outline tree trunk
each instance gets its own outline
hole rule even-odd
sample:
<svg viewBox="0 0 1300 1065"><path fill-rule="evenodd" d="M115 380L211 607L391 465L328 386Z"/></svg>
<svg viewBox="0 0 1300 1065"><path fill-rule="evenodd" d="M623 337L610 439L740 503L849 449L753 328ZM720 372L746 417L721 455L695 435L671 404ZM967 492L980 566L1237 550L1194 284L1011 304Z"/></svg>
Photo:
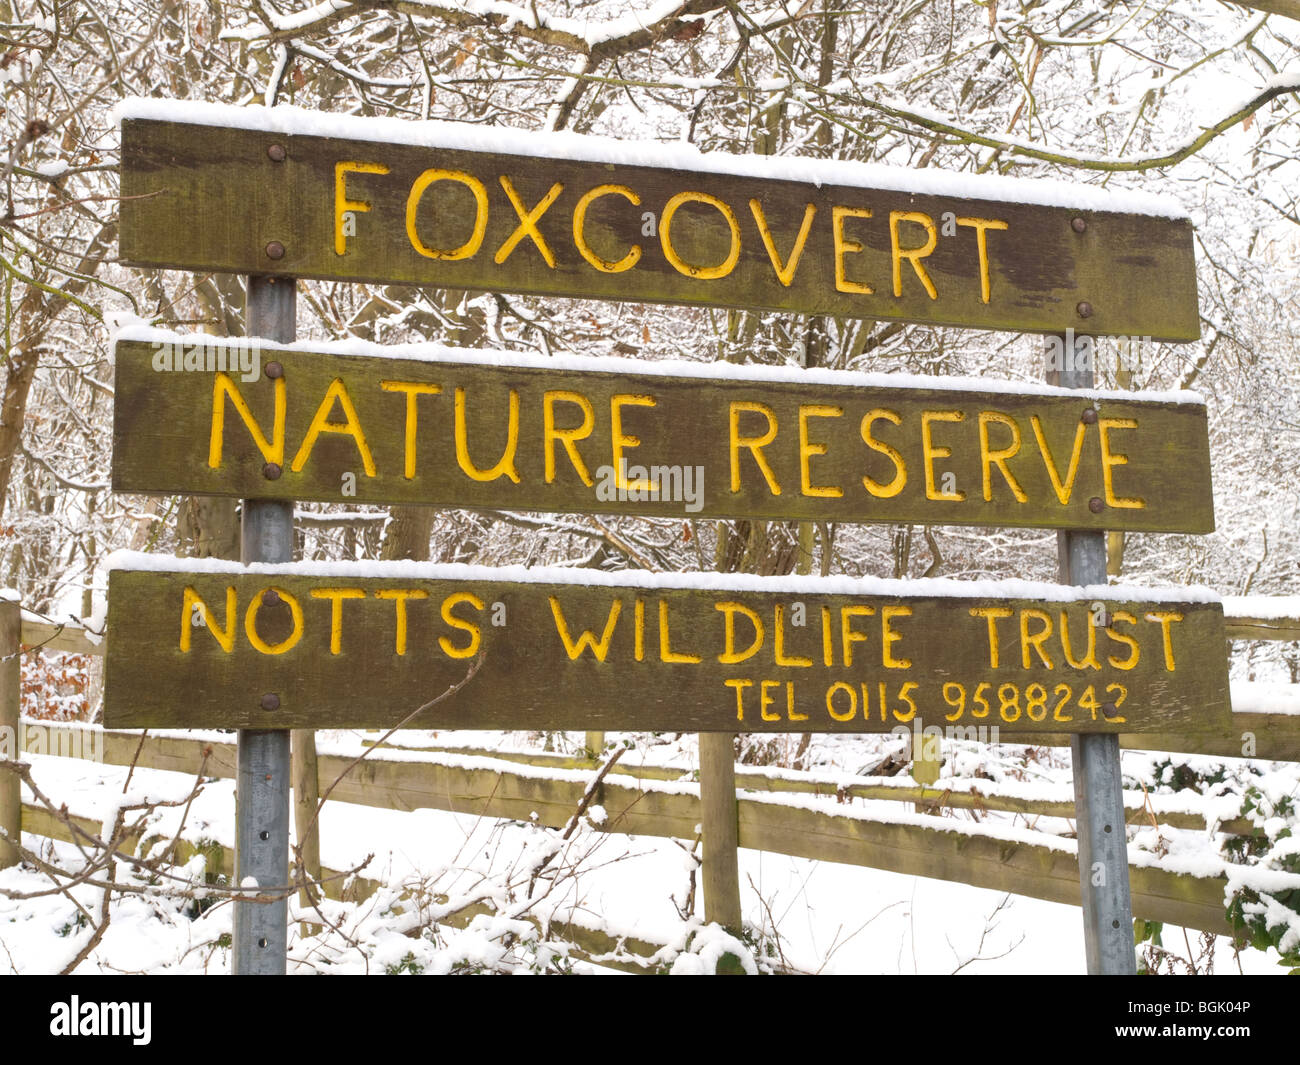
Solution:
<svg viewBox="0 0 1300 1065"><path fill-rule="evenodd" d="M21 443L28 397L39 363L39 353L51 324L69 305L67 298L52 302L42 289L30 285L13 317L14 334L21 338L17 352L7 360L5 385L0 407L0 518L3 516L15 458ZM104 225L89 244L85 254L60 291L68 296L80 297L89 285L117 238L117 222L114 218Z"/></svg>
<svg viewBox="0 0 1300 1065"><path fill-rule="evenodd" d="M394 506L391 511L391 518L386 528L380 557L385 560L409 559L417 561L428 561L430 554L430 538L435 517L437 512L435 508L424 506Z"/></svg>

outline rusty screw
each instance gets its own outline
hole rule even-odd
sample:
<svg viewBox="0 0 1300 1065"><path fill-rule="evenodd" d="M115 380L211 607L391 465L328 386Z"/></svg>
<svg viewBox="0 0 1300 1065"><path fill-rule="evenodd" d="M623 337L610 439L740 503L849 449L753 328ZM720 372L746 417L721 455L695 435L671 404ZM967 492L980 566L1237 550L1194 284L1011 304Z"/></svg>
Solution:
<svg viewBox="0 0 1300 1065"><path fill-rule="evenodd" d="M1113 702L1107 702L1100 707L1104 716L1109 719L1118 716L1118 706Z"/></svg>
<svg viewBox="0 0 1300 1065"><path fill-rule="evenodd" d="M283 376L283 366L277 361L272 361L267 364L265 368L265 374L268 379L277 379Z"/></svg>
<svg viewBox="0 0 1300 1065"><path fill-rule="evenodd" d="M284 245L278 241L271 241L266 246L265 251L267 256L274 260L279 260L284 256L285 252Z"/></svg>
<svg viewBox="0 0 1300 1065"><path fill-rule="evenodd" d="M262 709L268 711L273 711L279 709L280 705L280 699L278 695L274 693L266 693L261 697L260 704Z"/></svg>
<svg viewBox="0 0 1300 1065"><path fill-rule="evenodd" d="M275 480L279 479L282 473L282 469L280 465L276 463L269 462L264 465L262 470L264 478L268 480Z"/></svg>
<svg viewBox="0 0 1300 1065"><path fill-rule="evenodd" d="M1086 318L1091 317L1093 310L1092 305L1086 301L1081 301L1076 308L1078 315L1082 318Z"/></svg>
<svg viewBox="0 0 1300 1065"><path fill-rule="evenodd" d="M1082 412L1081 421L1085 424L1090 425L1095 424L1098 420L1098 416L1097 411L1093 408L1089 407Z"/></svg>
<svg viewBox="0 0 1300 1065"><path fill-rule="evenodd" d="M1093 514L1100 514L1104 509L1105 505L1102 499L1098 497L1093 497L1089 500L1088 507Z"/></svg>
<svg viewBox="0 0 1300 1065"><path fill-rule="evenodd" d="M286 151L283 145L279 144L272 144L267 149L267 155L272 161L279 162L283 162L286 157Z"/></svg>
<svg viewBox="0 0 1300 1065"><path fill-rule="evenodd" d="M1071 222L1071 228L1077 233L1084 233L1087 227L1087 223L1085 219L1081 217L1074 217Z"/></svg>

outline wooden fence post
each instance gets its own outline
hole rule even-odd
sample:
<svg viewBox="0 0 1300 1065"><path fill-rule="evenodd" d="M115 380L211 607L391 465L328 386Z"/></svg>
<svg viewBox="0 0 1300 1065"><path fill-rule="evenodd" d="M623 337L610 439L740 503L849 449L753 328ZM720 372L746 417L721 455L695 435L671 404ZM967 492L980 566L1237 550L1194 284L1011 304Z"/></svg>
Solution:
<svg viewBox="0 0 1300 1065"><path fill-rule="evenodd" d="M735 789L735 750L733 734L699 733L699 768L703 846L702 881L706 921L721 925L737 935L742 929L738 866L738 808Z"/></svg>
<svg viewBox="0 0 1300 1065"><path fill-rule="evenodd" d="M315 730L294 729L291 735L291 774L295 823L295 833L302 859L302 871L309 878L316 881L321 880L320 827L316 814L319 803L319 780ZM315 901L305 888L299 891L300 904L308 907Z"/></svg>
<svg viewBox="0 0 1300 1065"><path fill-rule="evenodd" d="M20 753L21 652L21 607L15 599L0 598L0 757L18 760ZM20 841L21 825L21 780L15 772L0 772L0 843L0 869L17 864L17 846Z"/></svg>

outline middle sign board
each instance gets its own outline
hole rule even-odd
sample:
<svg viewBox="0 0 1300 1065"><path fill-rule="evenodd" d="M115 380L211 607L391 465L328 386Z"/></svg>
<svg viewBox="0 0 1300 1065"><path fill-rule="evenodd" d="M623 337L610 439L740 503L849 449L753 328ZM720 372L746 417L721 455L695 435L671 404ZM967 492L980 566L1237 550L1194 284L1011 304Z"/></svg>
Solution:
<svg viewBox="0 0 1300 1065"><path fill-rule="evenodd" d="M113 488L124 492L185 493L346 503L447 505L473 508L662 516L979 525L1204 533L1214 529L1205 404L1184 395L1080 391L969 380L693 363L637 363L614 359L548 358L421 346L397 348L358 344L273 346L256 340L225 340L141 330L117 343Z"/></svg>

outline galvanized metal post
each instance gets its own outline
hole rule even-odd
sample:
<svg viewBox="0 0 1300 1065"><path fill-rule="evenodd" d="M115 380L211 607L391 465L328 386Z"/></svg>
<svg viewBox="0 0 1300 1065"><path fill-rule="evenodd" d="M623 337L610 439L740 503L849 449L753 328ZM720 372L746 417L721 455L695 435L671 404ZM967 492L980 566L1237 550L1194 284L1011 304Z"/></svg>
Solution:
<svg viewBox="0 0 1300 1065"><path fill-rule="evenodd" d="M1076 827L1087 968L1090 975L1134 975L1136 968L1118 735L1073 735L1071 744L1076 814ZM1106 585L1107 579L1105 532L1058 531L1058 571L1060 582L1073 585ZM1091 337L1076 337L1072 332L1048 342L1048 381L1061 387L1085 389L1094 386L1094 344ZM1102 499L1089 504L1102 506Z"/></svg>
<svg viewBox="0 0 1300 1065"><path fill-rule="evenodd" d="M251 878L263 892L284 895L274 902L235 902L232 971L238 975L283 975L286 970L287 932L287 893L289 854L290 731L282 729L255 730L241 729L238 735L236 800L236 883L243 886ZM245 499L242 507L241 562L292 562L294 543L292 502ZM248 278L247 327L249 335L279 342L293 341L296 330L296 287L294 279L263 277ZM272 717L279 698L278 693L262 693L262 706Z"/></svg>

